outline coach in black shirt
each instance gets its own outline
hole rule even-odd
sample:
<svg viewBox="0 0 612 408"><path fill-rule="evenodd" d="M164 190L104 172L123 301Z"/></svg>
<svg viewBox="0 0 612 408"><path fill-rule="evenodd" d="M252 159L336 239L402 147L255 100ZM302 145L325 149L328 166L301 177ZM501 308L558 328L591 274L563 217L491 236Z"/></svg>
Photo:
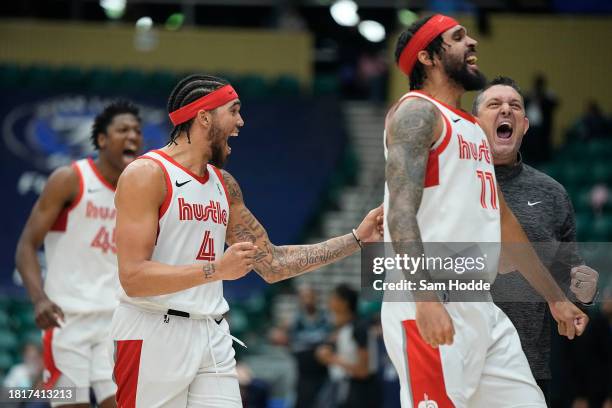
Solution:
<svg viewBox="0 0 612 408"><path fill-rule="evenodd" d="M564 187L552 178L522 162L519 150L523 136L527 131L529 123L525 113L524 100L519 88L511 78L499 77L489 83L475 100L473 110L488 138L494 161L497 181L506 201L532 243L546 243L534 245L541 259L564 291L571 291L570 298L579 303L590 304L596 293L598 273L584 264L576 250L575 218L572 204ZM497 276L492 289L493 299L515 325L533 374L548 400L549 386L551 375L549 364L551 345L551 317L545 303L518 271Z"/></svg>

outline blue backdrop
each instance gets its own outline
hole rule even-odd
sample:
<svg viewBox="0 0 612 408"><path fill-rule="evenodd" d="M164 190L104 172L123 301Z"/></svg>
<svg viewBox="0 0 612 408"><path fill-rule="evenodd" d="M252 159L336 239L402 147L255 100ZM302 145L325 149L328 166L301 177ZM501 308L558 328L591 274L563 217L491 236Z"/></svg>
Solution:
<svg viewBox="0 0 612 408"><path fill-rule="evenodd" d="M330 178L342 155L346 140L338 102L334 99L304 99L242 100L245 125L238 138L230 138L232 152L227 167L241 185L247 205L266 228L274 244L296 243L306 222L313 216L324 194ZM3 190L0 244L0 287L4 290L15 290L14 253L17 239L28 215L50 172L59 166L81 157L94 154L89 138L93 118L114 95L63 94L11 90L0 94L0 120L2 128L0 142L0 175L5 184ZM165 109L165 99L132 95L128 97L140 105L147 149L163 146L167 139L169 125ZM254 272L244 279L226 284L226 295L230 298L245 297L266 285Z"/></svg>

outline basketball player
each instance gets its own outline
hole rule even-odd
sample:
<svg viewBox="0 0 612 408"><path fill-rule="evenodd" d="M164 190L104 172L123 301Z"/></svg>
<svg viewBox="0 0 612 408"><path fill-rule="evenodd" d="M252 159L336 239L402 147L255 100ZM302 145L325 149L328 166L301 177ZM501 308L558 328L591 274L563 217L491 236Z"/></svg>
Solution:
<svg viewBox="0 0 612 408"><path fill-rule="evenodd" d="M168 109L173 128L168 146L150 152L130 165L120 178L116 197L119 276L124 293L113 319L112 336L114 343L114 377L118 386L117 399L119 407L240 407L241 401L235 367L234 351L227 321L222 316L230 309L223 295L222 281L238 279L253 269L268 282L275 282L301 274L346 257L359 249L361 243L381 239L382 207L370 212L355 231L315 245L276 246L271 243L265 230L245 204L240 187L234 178L221 168L231 152L227 139L237 136L244 123L240 113L241 103L236 92L226 80L206 75L191 75L180 81L169 96ZM224 254L224 243L229 246ZM254 160L253 171L258 170Z"/></svg>
<svg viewBox="0 0 612 408"><path fill-rule="evenodd" d="M521 91L515 81L507 77L497 77L489 83L474 101L472 113L478 116L479 122L487 135L495 168L496 178L508 205L517 218L531 242L546 242L547 247L555 246L555 251L549 255L540 250L544 264L548 265L562 287L570 290L580 306L592 306L597 290L598 272L585 265L575 246L576 236L574 211L569 197L563 186L547 175L523 163L519 150L523 138L529 127ZM550 319L544 303L533 293L528 283L516 272L498 276L492 288L492 293L496 302L501 297L508 300L508 294L514 294L522 299L516 302L504 301L498 304L516 328L534 377L548 400L551 377L549 363L551 350Z"/></svg>
<svg viewBox="0 0 612 408"><path fill-rule="evenodd" d="M137 107L128 101L117 101L107 106L94 120L91 141L99 153L96 159L87 158L79 160L69 166L59 168L52 173L41 195L33 208L17 245L16 264L34 306L37 325L44 330L43 337L45 372L44 379L46 387L76 387L76 400L69 403L75 407L88 407L91 387L101 408L115 407L115 386L112 380L112 369L107 356L106 344L113 312L117 304L115 224L114 194L118 178L125 167L136 158L142 146L141 123ZM36 251L44 241L47 275L43 285Z"/></svg>
<svg viewBox="0 0 612 408"><path fill-rule="evenodd" d="M418 259L424 251L423 242L528 242L515 218L507 208L497 189L486 136L471 115L459 109L461 97L465 91L479 89L485 84L477 65L476 42L456 20L442 15L436 15L416 22L399 37L396 54L399 67L410 79L410 91L388 113L385 135L385 150L387 159L385 195L385 241L393 241L394 251ZM384 302L382 312L383 333L388 352L400 377L402 407L545 407L543 395L533 379L516 331L506 316L491 302L441 302L433 291L405 293L406 302ZM571 338L584 329L587 317L566 300L548 273L534 273L542 268L536 255L526 250L519 254L510 251L512 265L524 272L527 279L547 300L561 332ZM497 253L488 253L486 274L497 273ZM405 279L430 281L429 271L421 269Z"/></svg>

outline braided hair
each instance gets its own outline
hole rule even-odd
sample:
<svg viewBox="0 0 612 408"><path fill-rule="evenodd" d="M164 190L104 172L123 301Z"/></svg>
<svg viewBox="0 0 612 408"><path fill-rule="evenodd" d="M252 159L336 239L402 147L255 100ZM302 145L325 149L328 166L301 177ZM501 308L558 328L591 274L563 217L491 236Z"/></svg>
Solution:
<svg viewBox="0 0 612 408"><path fill-rule="evenodd" d="M204 96L229 83L224 79L209 75L197 74L193 74L184 78L175 86L170 95L167 106L168 114ZM186 132L188 143L190 143L190 139L189 130L194 120L193 118L188 121L174 126L170 134L170 139L167 145L176 144L176 139L182 132Z"/></svg>
<svg viewBox="0 0 612 408"><path fill-rule="evenodd" d="M434 16L426 16L416 21L403 32L399 37L396 44L395 57L396 63L398 63L402 52L409 42L420 28ZM410 86L410 90L421 89L423 88L426 77L425 67L421 62L417 60L412 71L409 76ZM433 60L434 54L441 56L444 51L443 44L442 33L432 40L425 49L429 56Z"/></svg>

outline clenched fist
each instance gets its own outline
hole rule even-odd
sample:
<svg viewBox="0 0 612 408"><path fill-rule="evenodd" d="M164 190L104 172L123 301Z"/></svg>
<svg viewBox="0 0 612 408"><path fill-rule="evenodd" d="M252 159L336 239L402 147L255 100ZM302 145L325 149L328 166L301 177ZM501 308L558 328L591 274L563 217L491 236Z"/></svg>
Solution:
<svg viewBox="0 0 612 408"><path fill-rule="evenodd" d="M240 278L252 270L253 268L257 247L252 242L239 242L228 247L223 256L218 260L208 265L212 265L212 273L216 273L223 280L234 280ZM205 265L204 272L206 276L207 273L207 269Z"/></svg>

